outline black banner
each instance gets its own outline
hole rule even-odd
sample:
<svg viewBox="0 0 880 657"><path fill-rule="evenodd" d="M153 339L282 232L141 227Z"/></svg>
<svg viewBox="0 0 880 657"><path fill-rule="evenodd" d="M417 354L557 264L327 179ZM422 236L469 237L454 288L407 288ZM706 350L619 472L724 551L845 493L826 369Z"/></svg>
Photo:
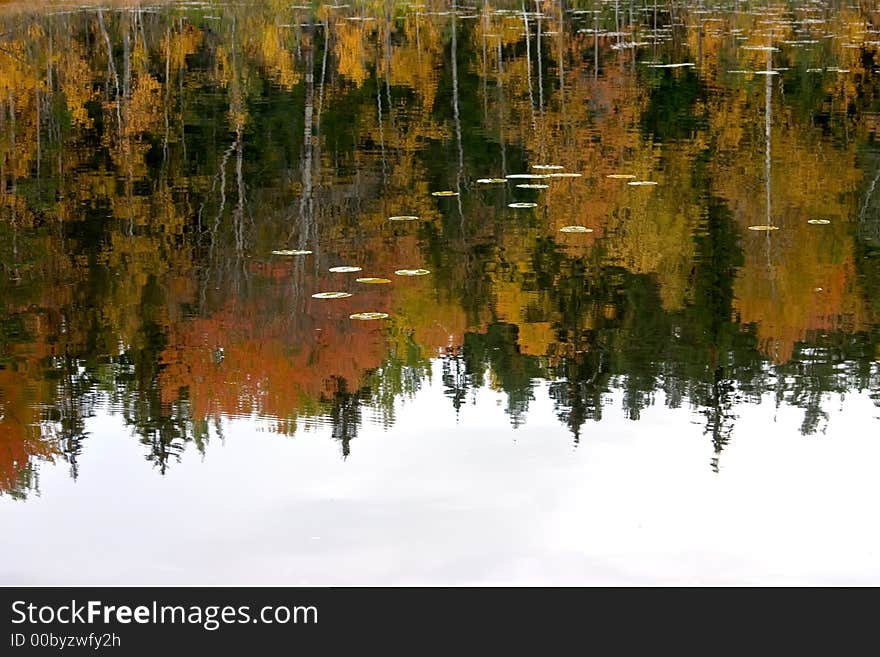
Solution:
<svg viewBox="0 0 880 657"><path fill-rule="evenodd" d="M613 653L706 645L720 640L727 646L760 640L765 649L772 638L790 649L794 643L807 640L813 644L842 610L839 603L817 608L797 591L586 589L338 588L14 588L0 589L4 633L0 639L0 655L65 654L139 655L178 654L186 650L211 651L220 654L291 654L308 650L331 655L338 651L374 649L413 652L439 648L469 651L478 646L494 650L540 644L539 654L559 652L567 644ZM834 646L856 638L854 630L872 628L866 607L859 612L847 616L845 633L835 635Z"/></svg>

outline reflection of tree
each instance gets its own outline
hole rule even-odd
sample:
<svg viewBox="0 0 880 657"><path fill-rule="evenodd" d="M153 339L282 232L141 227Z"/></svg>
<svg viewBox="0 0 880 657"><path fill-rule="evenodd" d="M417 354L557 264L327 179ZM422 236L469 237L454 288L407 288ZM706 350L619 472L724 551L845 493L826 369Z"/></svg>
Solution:
<svg viewBox="0 0 880 657"><path fill-rule="evenodd" d="M343 457L347 458L350 453L350 441L356 438L362 419L361 414L361 401L359 391L349 391L346 380L336 377L332 381L330 395L324 398L325 402L329 403L329 418L331 423L333 439L340 442Z"/></svg>
<svg viewBox="0 0 880 657"><path fill-rule="evenodd" d="M581 428L587 420L602 420L602 398L609 385L607 374L603 369L604 361L602 351L589 351L566 357L551 372L555 379L550 385L549 394L554 401L558 417L570 430L576 443L580 441Z"/></svg>
<svg viewBox="0 0 880 657"><path fill-rule="evenodd" d="M701 390L707 389L705 394L695 393L694 402L701 405L706 419L706 434L711 437L715 454L712 461L713 469L718 470L721 451L729 440L736 417L732 410L736 395L735 375L737 371L754 358L751 345L736 340L738 329L733 320L733 284L739 268L743 262L742 252L738 242L740 235L729 211L717 198L709 197L705 230L697 239L698 262L694 276L694 303L686 312L686 320L681 324L686 327L691 341L688 347L703 359L700 373L692 372L691 376L698 376L706 383L697 387Z"/></svg>
<svg viewBox="0 0 880 657"><path fill-rule="evenodd" d="M853 26L868 14L840 6L828 25L848 39L773 53L773 64L792 70L786 77L735 76L729 70L767 67L767 53L741 49L733 27L750 43L805 38L794 34L786 7L770 8L780 20L767 27L743 14L721 12L713 23L684 6L656 7L640 21L608 4L587 15L515 2L507 15L486 4L477 19L412 11L398 3L305 11L271 2L223 7L216 21L194 7L158 12L97 10L5 16L0 71L0 405L2 489L20 491L37 482L33 459L66 458L75 477L89 419L102 407L120 410L162 472L193 440L200 449L224 416L258 414L289 435L307 419L329 415L345 455L364 417L393 423L396 403L417 391L430 374L430 358L441 354L442 384L454 410L483 385L504 392L512 424L525 422L537 380L547 379L556 414L578 441L587 419L601 420L606 399L620 398L626 416L635 420L660 395L671 408L689 403L703 414L717 455L730 438L737 404L773 392L779 401L804 409L804 433L823 429L829 395L867 389L877 398L878 293L876 123L875 43ZM422 264L433 273L422 280L358 291L358 310L387 311L394 317L383 329L348 323L349 304L314 304L309 294L339 284L325 270L339 263L357 263L373 274ZM478 178L528 170L537 162L558 163L584 177L555 180L549 193L475 185ZM782 228L769 243L774 269L767 272L768 243L744 229L767 215ZM614 171L660 182L653 190L635 190L604 177ZM656 70L636 64L644 59L697 62L694 68ZM268 257L275 248L310 248L314 256L295 260ZM831 60L852 75L811 75L806 71ZM535 213L507 213L509 200L538 199ZM590 235L563 238L557 229L575 222L595 229ZM388 226L389 214L419 214L419 224ZM427 192L447 188L462 192L455 200L436 200ZM805 221L816 216L833 222L819 230ZM628 46L629 39L652 41L643 51ZM631 37L601 35L631 29Z"/></svg>

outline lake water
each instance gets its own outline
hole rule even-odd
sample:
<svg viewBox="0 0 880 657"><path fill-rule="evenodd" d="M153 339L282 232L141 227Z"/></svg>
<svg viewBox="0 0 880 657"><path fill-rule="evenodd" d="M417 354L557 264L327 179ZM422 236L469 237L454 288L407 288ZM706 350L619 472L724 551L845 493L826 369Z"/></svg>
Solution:
<svg viewBox="0 0 880 657"><path fill-rule="evenodd" d="M388 2L298 6L277 2L3 6L0 19L0 584L880 584L880 476L880 25L876 2L553 2L478 4Z"/></svg>

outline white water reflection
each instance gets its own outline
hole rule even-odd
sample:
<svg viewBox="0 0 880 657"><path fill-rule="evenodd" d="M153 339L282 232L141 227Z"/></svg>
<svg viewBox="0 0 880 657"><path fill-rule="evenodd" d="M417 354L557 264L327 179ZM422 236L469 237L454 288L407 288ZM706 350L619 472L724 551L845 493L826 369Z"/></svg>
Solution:
<svg viewBox="0 0 880 657"><path fill-rule="evenodd" d="M771 403L739 405L736 437L724 451L718 474L706 466L714 453L699 418L686 409L669 410L660 399L635 422L624 419L620 403L609 404L603 422L587 424L577 447L555 417L546 391L538 389L527 423L513 430L499 394L482 390L477 405L464 405L458 420L448 411L437 380L399 408L397 422L387 430L365 423L345 461L325 426L284 439L250 420L225 420L223 441L213 439L203 457L191 449L164 477L150 467L118 416L102 414L88 422L90 439L80 459L80 477L74 482L64 467L43 467L40 496L23 503L0 497L4 527L0 579L5 584L699 584L880 584L877 550L880 528L875 510L880 484L873 471L880 449L869 420L877 412L867 395L854 394L831 416L826 433L805 437L799 433L800 410Z"/></svg>

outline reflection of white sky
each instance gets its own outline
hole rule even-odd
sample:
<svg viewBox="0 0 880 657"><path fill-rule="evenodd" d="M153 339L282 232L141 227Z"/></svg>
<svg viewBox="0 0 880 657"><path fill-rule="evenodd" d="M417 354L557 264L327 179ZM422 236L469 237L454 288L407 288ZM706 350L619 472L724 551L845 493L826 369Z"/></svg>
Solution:
<svg viewBox="0 0 880 657"><path fill-rule="evenodd" d="M249 420L227 421L224 442L212 440L203 459L193 448L162 478L144 459L144 450L118 417L103 415L91 421L76 483L70 479L65 465L41 468L41 495L22 503L0 497L0 584L709 584L880 584L880 536L877 411L866 395L851 394L843 406L835 399L825 403L832 416L825 434L804 437L797 432L804 412L768 402L738 407L739 418L717 474L711 472L712 443L703 433L703 419L686 409L667 410L660 399L635 422L624 419L619 402L608 406L602 423L587 422L578 448L554 414L545 389L538 389L523 427L513 430L494 391L480 391L478 406L465 406L457 423L435 375L434 384L400 407L396 423L388 432L368 423L361 430L346 462L325 427L289 438L265 431Z"/></svg>

